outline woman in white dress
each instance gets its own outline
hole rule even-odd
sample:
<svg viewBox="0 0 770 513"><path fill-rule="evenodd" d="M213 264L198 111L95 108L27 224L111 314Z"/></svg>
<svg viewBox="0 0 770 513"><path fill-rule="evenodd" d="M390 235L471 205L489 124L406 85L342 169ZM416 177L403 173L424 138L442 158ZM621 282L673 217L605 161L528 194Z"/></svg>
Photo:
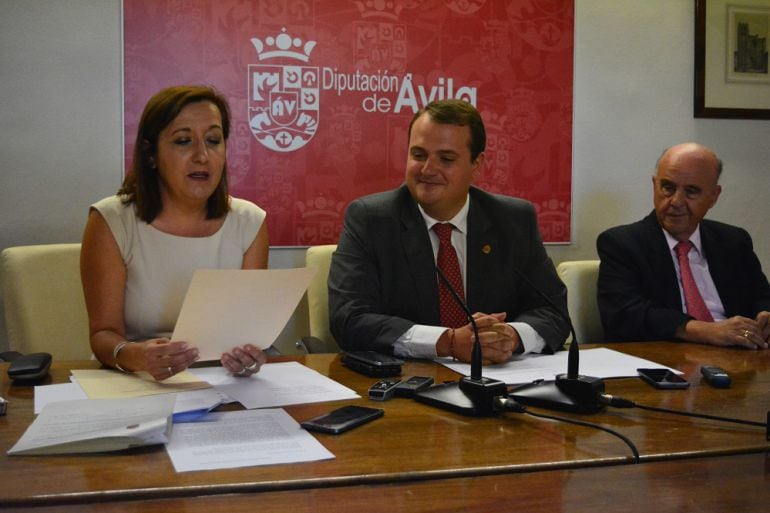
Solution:
<svg viewBox="0 0 770 513"><path fill-rule="evenodd" d="M81 258L81 274L89 318L90 342L95 356L104 364L127 372L146 371L157 380L164 380L187 368L198 359L198 350L185 341L169 339L193 273L198 268L265 269L268 262L268 235L264 210L250 202L228 196L225 146L230 128L229 108L225 99L211 87L179 86L161 90L150 99L140 119L131 168L117 194L92 204L83 236ZM236 376L248 376L256 372L266 360L265 354L254 345L246 344L221 355L221 364Z"/></svg>

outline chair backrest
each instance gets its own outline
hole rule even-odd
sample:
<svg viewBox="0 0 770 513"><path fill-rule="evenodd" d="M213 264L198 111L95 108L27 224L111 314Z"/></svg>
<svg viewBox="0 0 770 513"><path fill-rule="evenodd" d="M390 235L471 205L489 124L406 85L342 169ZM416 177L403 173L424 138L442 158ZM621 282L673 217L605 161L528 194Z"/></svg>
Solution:
<svg viewBox="0 0 770 513"><path fill-rule="evenodd" d="M600 260L582 260L580 261L567 261L560 263L557 267L557 273L566 286L568 294L568 309L579 343L590 343L603 342L604 336L597 301L597 282Z"/></svg>
<svg viewBox="0 0 770 513"><path fill-rule="evenodd" d="M89 342L88 320L81 283L79 263L81 245L77 243L22 246L7 248L0 255L0 277L2 281L5 317L10 349L23 353L48 352L57 360L89 359L92 353Z"/></svg>
<svg viewBox="0 0 770 513"><path fill-rule="evenodd" d="M339 352L340 348L330 331L329 324L328 293L327 282L332 254L336 249L336 245L310 246L306 252L305 263L306 267L316 267L317 271L307 291L310 336L318 339L324 343L325 352Z"/></svg>

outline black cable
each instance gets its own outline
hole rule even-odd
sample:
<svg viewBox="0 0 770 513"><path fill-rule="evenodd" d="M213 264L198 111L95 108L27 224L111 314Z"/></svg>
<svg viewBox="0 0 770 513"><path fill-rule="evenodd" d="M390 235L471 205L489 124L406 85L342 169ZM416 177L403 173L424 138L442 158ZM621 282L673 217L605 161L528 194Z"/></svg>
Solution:
<svg viewBox="0 0 770 513"><path fill-rule="evenodd" d="M755 421L751 421L691 412L644 405L636 403L630 400L605 394L599 394L599 400L607 405L619 408L637 408L647 410L674 414L707 419L762 427L767 429L767 424Z"/></svg>
<svg viewBox="0 0 770 513"><path fill-rule="evenodd" d="M535 417L559 421L596 429L603 431L615 436L620 439L629 447L633 454L635 463L638 463L640 458L638 450L635 445L630 439L618 432L600 425L584 421L563 417L539 413L534 413L530 411L524 406L510 398L499 400L500 407L505 411L517 413L525 413Z"/></svg>

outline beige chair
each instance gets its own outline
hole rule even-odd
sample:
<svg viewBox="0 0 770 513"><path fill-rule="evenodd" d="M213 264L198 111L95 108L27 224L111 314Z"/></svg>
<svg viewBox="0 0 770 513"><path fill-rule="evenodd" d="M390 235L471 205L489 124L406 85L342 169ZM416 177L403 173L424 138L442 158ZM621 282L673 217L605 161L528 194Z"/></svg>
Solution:
<svg viewBox="0 0 770 513"><path fill-rule="evenodd" d="M305 337L298 343L299 347L310 353L333 352L339 352L340 348L329 330L328 292L327 281L332 254L336 250L336 245L310 246L306 252L305 263L306 267L314 267L318 269L308 289L307 293L310 337Z"/></svg>
<svg viewBox="0 0 770 513"><path fill-rule="evenodd" d="M49 352L56 360L89 359L92 354L89 343L88 322L79 269L80 243L23 246L6 248L0 256L0 278L2 282L6 325L10 349L24 354L36 352Z"/></svg>
<svg viewBox="0 0 770 513"><path fill-rule="evenodd" d="M581 261L567 261L560 263L557 267L557 273L566 286L568 293L568 309L579 343L591 343L602 342L604 338L597 302L597 282L600 260L583 260Z"/></svg>

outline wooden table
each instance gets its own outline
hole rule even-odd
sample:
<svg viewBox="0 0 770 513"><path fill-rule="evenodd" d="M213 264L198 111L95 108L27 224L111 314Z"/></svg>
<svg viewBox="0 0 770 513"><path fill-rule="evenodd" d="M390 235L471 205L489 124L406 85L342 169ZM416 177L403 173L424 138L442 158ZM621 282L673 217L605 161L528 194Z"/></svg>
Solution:
<svg viewBox="0 0 770 513"><path fill-rule="evenodd" d="M625 434L638 447L643 465L634 465L630 449L618 439L601 431L512 413L492 418L468 418L404 399L394 399L378 405L385 409L385 417L340 436L317 435L319 440L336 456L334 460L211 471L176 473L162 446L111 454L34 457L5 455L32 421L32 389L9 384L2 365L0 393L10 401L8 415L0 418L0 505L27 507L39 505L77 505L81 512L86 504L112 501L127 506L138 501L149 509L168 500L185 502L187 498L200 497L194 500L214 512L220 500L242 500L244 505L267 497L290 504L314 497L341 512L348 503L346 497L389 492L396 496L420 489L446 499L450 489L473 482L481 489L513 488L537 501L543 489L562 490L586 469L596 473L601 480L616 475L656 475L647 470L666 461L672 474L697 470L706 474L717 459L690 459L728 455L749 467L762 466L770 445L762 429L637 410L612 410L592 415L558 414L594 422ZM693 385L685 391L657 391L636 378L606 380L607 391L643 404L763 421L770 406L770 353L672 343L611 344L614 349L681 369ZM342 367L336 354L299 357L299 361L356 390L363 399L285 407L299 422L345 403L372 404L365 398L368 387L375 381ZM734 386L726 390L714 389L701 382L698 371L700 363L720 365L732 375ZM413 361L404 366L405 375L430 375L439 382L457 377L452 371L429 362ZM96 362L60 362L54 365L50 382L66 382L71 368L96 368Z"/></svg>
<svg viewBox="0 0 770 513"><path fill-rule="evenodd" d="M500 513L540 511L546 512L595 513L636 513L648 511L656 513L765 513L770 503L770 458L762 453L708 458L699 458L627 465L433 480L390 484L317 488L299 491L284 491L162 499L139 500L54 506L43 508L16 508L12 511L31 513L42 509L46 513L144 513L192 512L225 513L256 510L262 513L401 513L444 513L450 511Z"/></svg>

